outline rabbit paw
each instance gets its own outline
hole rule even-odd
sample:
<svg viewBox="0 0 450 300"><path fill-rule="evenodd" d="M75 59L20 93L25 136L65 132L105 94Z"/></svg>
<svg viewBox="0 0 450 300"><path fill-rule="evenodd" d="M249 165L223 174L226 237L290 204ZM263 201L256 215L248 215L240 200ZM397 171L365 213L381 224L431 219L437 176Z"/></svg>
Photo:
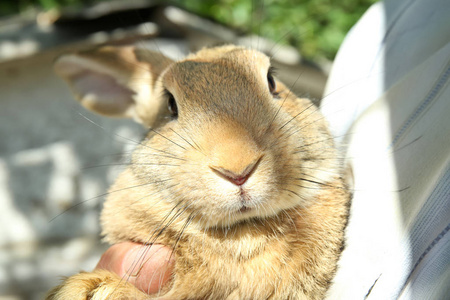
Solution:
<svg viewBox="0 0 450 300"><path fill-rule="evenodd" d="M82 272L68 278L60 285L51 290L45 300L87 300L85 299L94 300L114 299L127 300L135 299L137 300L150 298L149 296L140 291L131 284L122 279L115 274L105 270L96 270L92 272Z"/></svg>

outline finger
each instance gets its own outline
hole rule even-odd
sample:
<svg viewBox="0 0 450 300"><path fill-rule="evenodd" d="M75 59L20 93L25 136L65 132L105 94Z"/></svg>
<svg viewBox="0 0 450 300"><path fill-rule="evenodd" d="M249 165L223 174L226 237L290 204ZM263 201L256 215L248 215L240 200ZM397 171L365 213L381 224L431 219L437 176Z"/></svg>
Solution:
<svg viewBox="0 0 450 300"><path fill-rule="evenodd" d="M141 244L129 242L124 243L118 244L113 246L105 252L98 263L97 268L107 269L117 274L129 282L133 284L139 289L149 294L158 292L170 278L174 263L173 257L171 257L171 250L161 245L144 246Z"/></svg>

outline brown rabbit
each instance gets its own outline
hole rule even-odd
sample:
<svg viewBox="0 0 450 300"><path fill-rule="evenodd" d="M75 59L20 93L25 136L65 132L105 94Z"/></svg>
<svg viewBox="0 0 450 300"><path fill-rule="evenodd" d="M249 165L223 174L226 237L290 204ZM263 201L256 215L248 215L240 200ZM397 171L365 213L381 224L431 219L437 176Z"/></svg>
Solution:
<svg viewBox="0 0 450 300"><path fill-rule="evenodd" d="M121 174L113 186L102 213L103 233L109 243L132 241L148 244L161 244L174 248L175 267L170 283L163 287L159 295L146 295L118 276L105 270L81 273L66 279L64 283L51 291L47 299L147 299L162 296L166 299L323 299L333 277L342 248L351 195L343 178L342 166L325 121L319 111L309 100L297 98L281 83L274 80L268 56L257 51L231 45L204 49L176 63L158 53L132 47L105 47L92 51L63 56L56 63L56 72L68 82L79 101L86 107L101 114L130 117L150 128L148 135L135 150L130 167Z"/></svg>

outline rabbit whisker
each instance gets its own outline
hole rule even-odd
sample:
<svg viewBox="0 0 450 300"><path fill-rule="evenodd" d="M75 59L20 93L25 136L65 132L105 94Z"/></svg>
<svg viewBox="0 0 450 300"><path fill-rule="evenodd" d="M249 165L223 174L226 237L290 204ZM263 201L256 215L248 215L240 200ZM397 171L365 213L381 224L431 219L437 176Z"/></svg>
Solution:
<svg viewBox="0 0 450 300"><path fill-rule="evenodd" d="M176 145L184 150L186 150L186 148L175 142L159 132L151 128L149 128L149 130L155 133L172 143Z"/></svg>

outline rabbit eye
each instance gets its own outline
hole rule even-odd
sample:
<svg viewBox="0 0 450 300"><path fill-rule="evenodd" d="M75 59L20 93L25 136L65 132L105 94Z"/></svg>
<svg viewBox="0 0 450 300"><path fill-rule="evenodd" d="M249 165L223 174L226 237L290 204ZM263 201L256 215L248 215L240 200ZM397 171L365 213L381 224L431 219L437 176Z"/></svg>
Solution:
<svg viewBox="0 0 450 300"><path fill-rule="evenodd" d="M269 90L272 95L276 96L276 83L274 79L272 73L273 75L273 68L271 67L268 72L267 76L268 86Z"/></svg>
<svg viewBox="0 0 450 300"><path fill-rule="evenodd" d="M170 114L171 112L172 117L176 118L178 115L178 109L177 104L175 98L170 92L166 91L166 93L168 101L168 107Z"/></svg>

